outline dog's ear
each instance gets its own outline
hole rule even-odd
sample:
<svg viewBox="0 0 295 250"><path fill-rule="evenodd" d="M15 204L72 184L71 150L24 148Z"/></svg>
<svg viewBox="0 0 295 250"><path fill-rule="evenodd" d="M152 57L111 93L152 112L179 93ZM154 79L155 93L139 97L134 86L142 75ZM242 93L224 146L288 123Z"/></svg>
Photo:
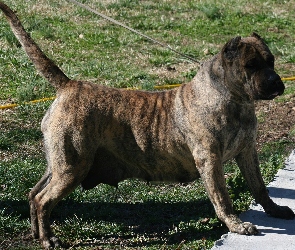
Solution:
<svg viewBox="0 0 295 250"><path fill-rule="evenodd" d="M228 61L233 61L237 55L238 53L238 49L240 44L241 38L241 36L238 36L232 39L224 45L223 49L222 50L223 57Z"/></svg>
<svg viewBox="0 0 295 250"><path fill-rule="evenodd" d="M254 37L258 39L258 40L262 40L263 39L259 36L261 35L259 35L255 32L253 32L251 36L252 37Z"/></svg>
<svg viewBox="0 0 295 250"><path fill-rule="evenodd" d="M256 38L256 39L264 44L266 44L265 40L259 35L257 33L253 32L251 36L252 37Z"/></svg>

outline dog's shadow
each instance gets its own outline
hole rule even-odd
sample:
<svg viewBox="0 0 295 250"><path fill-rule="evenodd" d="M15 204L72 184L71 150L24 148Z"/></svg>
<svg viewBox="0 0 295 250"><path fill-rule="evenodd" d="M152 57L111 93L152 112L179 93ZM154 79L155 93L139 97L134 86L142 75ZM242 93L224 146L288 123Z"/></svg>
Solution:
<svg viewBox="0 0 295 250"><path fill-rule="evenodd" d="M86 221L102 221L108 224L114 224L119 225L121 233L120 238L131 238L135 235L147 237L154 240L148 241L148 244L157 244L181 242L182 239L191 240L198 240L204 238L206 233L195 225L205 218L215 217L215 213L212 205L208 199L188 202L182 202L170 203L150 201L146 202L136 203L112 202L114 203L104 202L78 203L72 200L66 200L60 203L55 211L52 215L52 219L65 220L62 218L79 218ZM103 235L98 234L93 236L98 239L102 237L106 240L112 238L118 238L118 235L111 234ZM160 237L165 241L157 242Z"/></svg>
<svg viewBox="0 0 295 250"><path fill-rule="evenodd" d="M208 199L202 199L193 201L169 203L158 201L151 201L139 203L107 202L79 202L71 198L67 198L59 203L54 209L51 216L51 220L58 224L63 225L72 220L74 221L71 227L75 227L78 219L82 224L85 222L90 222L98 223L102 221L107 225L119 225L121 232L117 233L113 231L105 234L99 230L94 229L90 236L93 239L97 239L97 243L90 242L89 245L101 245L100 239L109 242L118 239L126 241L137 236L150 238L144 244L141 242L129 242L128 245L134 247L145 246L159 244L175 244L180 243L183 239L187 242L207 238L212 236L212 227L215 227L214 234L219 235L228 231L220 222L210 226L207 218L215 218L215 213L213 207ZM4 213L22 214L20 218L29 218L29 207L27 201L21 201L0 201L0 207L8 207ZM83 243L78 246L88 246L87 240ZM61 234L62 238L66 238L66 235Z"/></svg>

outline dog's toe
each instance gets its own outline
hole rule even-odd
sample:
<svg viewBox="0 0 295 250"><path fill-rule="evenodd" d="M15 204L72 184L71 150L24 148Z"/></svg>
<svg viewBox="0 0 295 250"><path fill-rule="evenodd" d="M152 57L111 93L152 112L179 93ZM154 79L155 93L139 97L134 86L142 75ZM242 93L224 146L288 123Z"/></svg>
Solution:
<svg viewBox="0 0 295 250"><path fill-rule="evenodd" d="M251 223L247 222L243 222L245 223L242 223L242 227L244 228L245 233L242 234L250 235L254 235L258 234L259 231L258 230L256 226Z"/></svg>
<svg viewBox="0 0 295 250"><path fill-rule="evenodd" d="M293 211L293 210L286 206L280 206L275 204L274 208L271 210L267 212L270 216L283 219L294 219L295 215Z"/></svg>
<svg viewBox="0 0 295 250"><path fill-rule="evenodd" d="M230 231L233 232L243 235L255 235L259 233L258 228L257 230L256 226L249 222L244 222L238 225L232 230Z"/></svg>
<svg viewBox="0 0 295 250"><path fill-rule="evenodd" d="M52 249L60 247L62 247L62 244L58 237L52 236L54 237L52 237L49 239L44 239L42 242L43 248L47 250L48 249Z"/></svg>
<svg viewBox="0 0 295 250"><path fill-rule="evenodd" d="M43 240L42 243L43 248L47 250L50 249L52 249L52 244L51 246L50 240Z"/></svg>
<svg viewBox="0 0 295 250"><path fill-rule="evenodd" d="M61 241L58 239L60 238L58 238L54 236L55 237L51 237L50 239L54 246L55 247L61 247L62 245Z"/></svg>

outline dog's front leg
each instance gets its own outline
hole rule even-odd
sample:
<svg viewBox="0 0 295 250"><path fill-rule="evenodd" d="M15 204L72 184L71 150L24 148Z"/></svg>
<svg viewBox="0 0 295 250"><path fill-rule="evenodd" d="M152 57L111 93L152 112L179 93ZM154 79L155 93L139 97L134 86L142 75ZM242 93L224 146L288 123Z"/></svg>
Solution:
<svg viewBox="0 0 295 250"><path fill-rule="evenodd" d="M285 206L280 206L276 204L271 200L269 196L261 174L259 166L259 162L256 150L254 145L250 145L250 146L240 153L236 158L237 163L243 175L246 180L251 191L257 203L261 204L264 209L266 213L274 217L286 219L293 219L295 215L293 211L289 207Z"/></svg>
<svg viewBox="0 0 295 250"><path fill-rule="evenodd" d="M221 160L217 154L210 153L210 156L205 159L201 160L196 160L196 164L201 176L210 199L214 206L217 215L220 220L224 222L231 232L242 234L257 234L258 231L256 227L250 223L246 222L242 222L234 213L232 203L227 190Z"/></svg>

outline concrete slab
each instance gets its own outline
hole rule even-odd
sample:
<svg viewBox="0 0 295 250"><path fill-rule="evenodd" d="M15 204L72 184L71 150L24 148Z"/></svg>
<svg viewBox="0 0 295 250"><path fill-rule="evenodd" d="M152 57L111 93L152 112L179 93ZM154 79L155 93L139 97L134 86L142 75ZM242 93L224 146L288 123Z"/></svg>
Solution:
<svg viewBox="0 0 295 250"><path fill-rule="evenodd" d="M247 212L241 214L240 217L243 221L247 221L256 225L259 231L259 235L251 236L239 235L235 233L229 233L222 236L220 240L216 241L214 246L211 250L221 249L232 250L284 250L295 250L295 220L286 220L274 218L269 216L265 213L260 205L253 204ZM273 181L268 186L270 196L277 204L290 207L295 213L295 149L286 161L285 168L278 171L278 172Z"/></svg>

